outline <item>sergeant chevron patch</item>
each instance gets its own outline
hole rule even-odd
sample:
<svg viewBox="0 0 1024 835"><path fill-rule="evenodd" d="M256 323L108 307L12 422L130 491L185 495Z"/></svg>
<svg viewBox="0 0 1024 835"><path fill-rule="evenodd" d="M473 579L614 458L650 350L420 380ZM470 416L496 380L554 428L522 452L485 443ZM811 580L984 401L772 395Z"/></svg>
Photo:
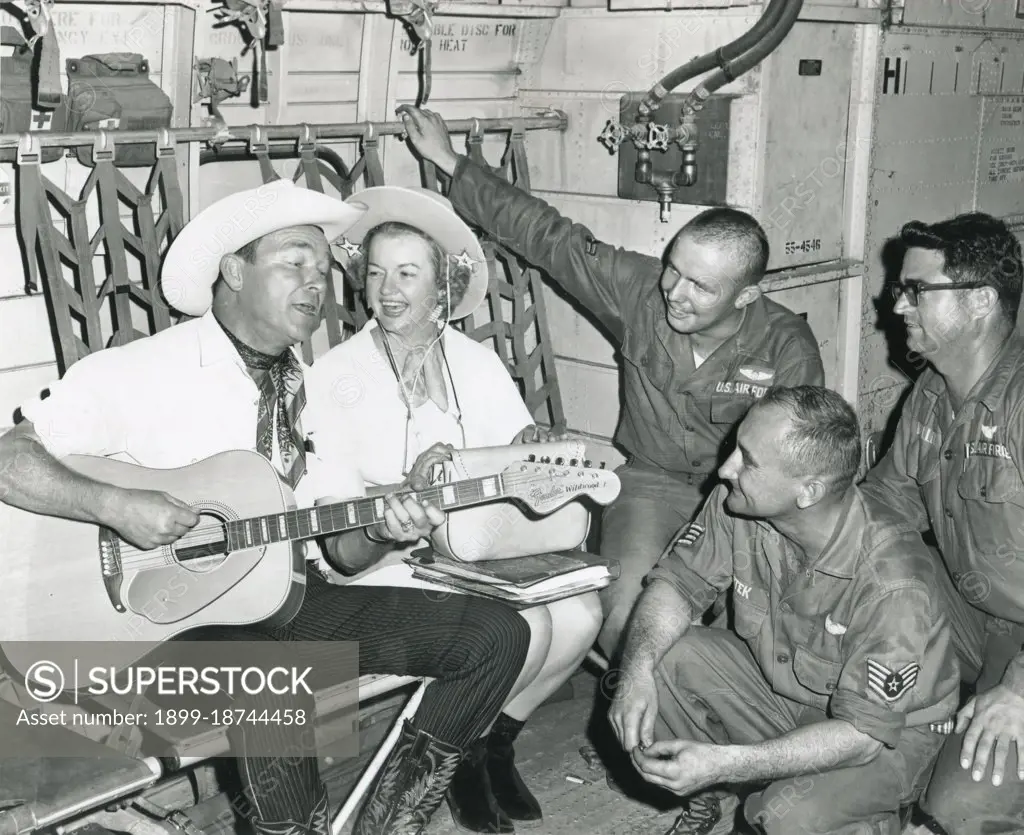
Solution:
<svg viewBox="0 0 1024 835"><path fill-rule="evenodd" d="M682 545L686 547L692 547L705 532L705 528L696 523L690 523L683 531L676 541L676 545Z"/></svg>
<svg viewBox="0 0 1024 835"><path fill-rule="evenodd" d="M868 687L888 702L893 702L897 700L915 685L920 670L919 663L910 663L899 671L895 671L876 661L868 659Z"/></svg>

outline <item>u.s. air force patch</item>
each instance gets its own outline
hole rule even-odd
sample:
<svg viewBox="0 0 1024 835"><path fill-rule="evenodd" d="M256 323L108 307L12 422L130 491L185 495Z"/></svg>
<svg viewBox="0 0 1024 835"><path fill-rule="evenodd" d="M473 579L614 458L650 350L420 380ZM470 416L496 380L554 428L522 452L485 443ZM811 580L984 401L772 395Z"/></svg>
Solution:
<svg viewBox="0 0 1024 835"><path fill-rule="evenodd" d="M868 658L868 688L888 702L893 702L897 700L913 687L920 671L920 666L915 662L907 665L899 670L892 670L878 662Z"/></svg>
<svg viewBox="0 0 1024 835"><path fill-rule="evenodd" d="M704 527L696 523L689 523L683 530L677 539L675 544L687 547L693 547L698 541L705 531Z"/></svg>

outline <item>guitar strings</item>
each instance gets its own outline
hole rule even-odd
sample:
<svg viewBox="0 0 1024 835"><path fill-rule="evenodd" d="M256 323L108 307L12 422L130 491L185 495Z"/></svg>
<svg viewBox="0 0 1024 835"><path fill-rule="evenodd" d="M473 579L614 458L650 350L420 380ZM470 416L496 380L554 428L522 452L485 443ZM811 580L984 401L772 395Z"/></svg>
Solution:
<svg viewBox="0 0 1024 835"><path fill-rule="evenodd" d="M138 570L181 564L174 556L175 550L207 546L218 542L227 544L228 536L226 525L231 523L216 523L205 525L201 524L194 528L170 545L148 550L136 547L121 539L119 549L123 567ZM502 496L495 496L494 499L507 498L520 486L536 481L536 476L528 473L499 474L505 489ZM204 555L204 558L229 555L230 550L224 553ZM479 487L474 490L482 497L484 492ZM265 547L274 543L267 543L251 547ZM312 539L317 535L310 535L301 539ZM267 514L268 518L281 514ZM381 521L376 519L366 525ZM231 520L236 524L241 520ZM439 486L434 486L435 493ZM420 491L421 494L429 491Z"/></svg>

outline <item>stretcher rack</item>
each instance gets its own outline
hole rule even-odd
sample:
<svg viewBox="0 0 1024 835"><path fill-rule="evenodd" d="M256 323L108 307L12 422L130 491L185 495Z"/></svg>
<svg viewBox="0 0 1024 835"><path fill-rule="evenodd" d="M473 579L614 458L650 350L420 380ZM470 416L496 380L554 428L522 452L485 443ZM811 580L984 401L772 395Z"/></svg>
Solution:
<svg viewBox="0 0 1024 835"><path fill-rule="evenodd" d="M110 132L0 135L0 148L16 147L18 229L31 292L38 278L47 297L60 373L87 354L155 333L185 319L165 303L159 292L159 267L167 246L187 221L178 149L184 143L204 143L218 149L239 149L258 162L264 183L280 177L271 160L286 142L299 162L294 179L324 193L326 179L343 198L361 186L385 185L378 140L404 132L401 122ZM104 744L80 736L84 759L41 759L19 769L12 790L24 796L0 796L0 835L19 835L52 828L62 835L91 828L130 829L143 835L166 835L168 823L192 835L202 828L179 810L170 812L153 799L171 781L229 750L225 733L207 727L169 740L175 754L168 758L138 757L130 738L118 738L124 756L106 756L96 759L87 749ZM565 424L540 276L500 243L482 237L490 271L487 302L469 319L453 325L497 352L516 381L535 420L546 425ZM409 694L385 738L333 820L333 834L338 835L364 795L397 738L403 719L414 714L427 682L410 676L364 676L358 681L316 693L319 736L351 732L351 706ZM556 111L536 117L456 120L447 123L451 134L466 134L469 156L487 166L481 146L485 133L505 133L509 137L501 161L491 168L527 191L530 186L525 136L529 130L564 130L568 124L564 113ZM91 144L96 164L78 195L70 195L43 174L40 151L45 147L73 148ZM367 312L361 298L348 291L340 301L332 292L325 309L327 343L333 348L365 323ZM116 164L118 144L154 142L156 156L145 189L137 188ZM358 160L349 168L322 165L321 143L347 139L359 144ZM445 178L429 164L421 164L422 185L446 191ZM114 696L97 705L97 710L130 712L130 701ZM98 202L98 226L89 229L89 207ZM0 711L19 710L16 699L0 700ZM307 362L314 361L312 343L302 346ZM94 263L101 252L105 264L99 275ZM125 227L124 207L130 209L130 229ZM6 772L0 759L0 783Z"/></svg>

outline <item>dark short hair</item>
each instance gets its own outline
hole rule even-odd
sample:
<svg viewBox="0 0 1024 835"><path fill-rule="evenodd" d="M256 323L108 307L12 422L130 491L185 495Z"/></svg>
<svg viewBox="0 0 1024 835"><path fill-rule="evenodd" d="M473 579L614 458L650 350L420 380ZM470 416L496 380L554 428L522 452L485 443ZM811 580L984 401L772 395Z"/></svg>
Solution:
<svg viewBox="0 0 1024 835"><path fill-rule="evenodd" d="M448 260L448 283L451 289L450 307L453 311L463 299L472 278L472 267L461 266L454 262L453 256L445 251L438 242L421 230L402 222L385 222L371 229L364 238L359 254L351 258L345 272L351 285L358 291L365 291L369 264L367 256L372 242L377 235L389 235L393 236L408 235L419 238L427 244L433 269L438 295L437 303L441 307L443 315L447 314L449 303L446 299L445 274L445 265Z"/></svg>
<svg viewBox="0 0 1024 835"><path fill-rule="evenodd" d="M1011 324L1016 322L1022 290L1022 277L1024 273L1021 244L1005 222L985 213L976 212L959 215L931 225L915 220L904 225L899 236L907 248L920 248L940 252L944 259L944 272L953 281L981 281L997 291L1003 314Z"/></svg>
<svg viewBox="0 0 1024 835"><path fill-rule="evenodd" d="M262 236L245 244L233 253L247 263L251 264L255 263L258 249Z"/></svg>
<svg viewBox="0 0 1024 835"><path fill-rule="evenodd" d="M788 473L796 477L813 476L825 482L831 492L840 493L852 485L857 475L861 459L861 448L859 424L855 411L840 394L820 386L803 385L792 387L776 386L770 388L761 399L755 402L755 409L775 405L787 412L792 425L782 443Z"/></svg>
<svg viewBox="0 0 1024 835"><path fill-rule="evenodd" d="M258 238L243 245L232 253L247 263L251 264L255 263L259 244L262 238ZM211 293L214 299L225 284L223 277L218 275L211 288Z"/></svg>
<svg viewBox="0 0 1024 835"><path fill-rule="evenodd" d="M740 270L746 285L754 284L761 280L766 272L770 254L769 244L765 231L759 222L748 213L728 207L714 207L701 212L683 226L679 233L702 243L716 243L726 248Z"/></svg>

